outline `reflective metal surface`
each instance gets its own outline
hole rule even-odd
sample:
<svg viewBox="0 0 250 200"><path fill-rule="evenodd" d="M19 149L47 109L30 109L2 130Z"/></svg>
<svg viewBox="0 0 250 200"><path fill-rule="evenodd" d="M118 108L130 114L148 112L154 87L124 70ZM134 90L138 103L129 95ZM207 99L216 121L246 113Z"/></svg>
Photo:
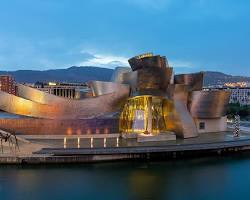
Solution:
<svg viewBox="0 0 250 200"><path fill-rule="evenodd" d="M188 86L183 84L171 84L168 86L167 93L168 97L173 100L180 100L185 105L187 105L189 92L188 90Z"/></svg>
<svg viewBox="0 0 250 200"><path fill-rule="evenodd" d="M170 82L172 73L172 68L158 68L148 67L150 68L145 68L137 70L138 72L138 81L137 86L138 90L145 89L159 89L165 91L167 87Z"/></svg>
<svg viewBox="0 0 250 200"><path fill-rule="evenodd" d="M130 58L129 62L133 71L128 68L116 68L112 77L113 82L93 81L90 84L94 97L77 100L60 97L47 93L17 83L18 89L18 97L4 92L0 92L0 109L10 113L39 118L43 118L51 127L51 121L69 119L72 121L81 119L92 118L121 111L119 122L119 127L121 132L130 133L144 133L157 134L161 132L175 132L178 137L185 138L195 137L199 135L196 127L200 120L218 119L226 115L226 109L230 96L230 92L224 91L202 91L203 83L203 73L185 74L175 75L173 80L173 69L169 66L166 58L158 55L154 56L151 52ZM48 122L44 119L54 119Z"/></svg>
<svg viewBox="0 0 250 200"><path fill-rule="evenodd" d="M231 93L227 91L195 91L191 93L189 107L190 112L193 118L218 118L226 115L226 111L230 96Z"/></svg>
<svg viewBox="0 0 250 200"><path fill-rule="evenodd" d="M112 73L111 82L112 82L124 84L125 82L124 73L130 72L132 71L131 68L127 67L116 67L113 74Z"/></svg>
<svg viewBox="0 0 250 200"><path fill-rule="evenodd" d="M32 117L49 118L54 118L55 115L61 115L60 110L58 106L53 106L45 104L42 104L25 99L17 96L13 95L0 91L0 100L1 98L0 105L0 109L6 112L15 114L28 116Z"/></svg>
<svg viewBox="0 0 250 200"><path fill-rule="evenodd" d="M56 119L77 119L94 117L102 115L120 110L121 107L129 94L129 89L126 87L122 87L119 91L112 93L96 97L88 98L81 100L74 100L57 97L57 96L45 93L43 98L39 98L39 102L31 101L36 98L36 94L41 95L40 90L38 93L36 89L32 90L35 93L26 93L26 98L16 96L0 91L0 109L7 112L21 115L41 118Z"/></svg>
<svg viewBox="0 0 250 200"><path fill-rule="evenodd" d="M164 110L168 110L172 112L163 112L165 113L164 118L166 122L166 129L175 133L177 137L184 138L189 138L198 136L197 128L196 127L195 123L188 110L187 107L182 101L178 100L173 100L175 101L168 101L164 106Z"/></svg>
<svg viewBox="0 0 250 200"><path fill-rule="evenodd" d="M62 97L47 93L31 87L23 85L24 84L18 84L17 82L17 96L21 97L25 99L31 100L31 101L43 104L58 104L62 102L66 102L70 100Z"/></svg>
<svg viewBox="0 0 250 200"><path fill-rule="evenodd" d="M133 71L133 72L124 73L123 76L124 80L124 84L128 84L131 88L134 93L137 89L138 76L138 72L137 71Z"/></svg>
<svg viewBox="0 0 250 200"><path fill-rule="evenodd" d="M204 73L202 72L198 73L188 74L183 74L175 75L174 78L174 83L177 84L185 84L189 86L189 90L192 91L202 90L203 86L203 81Z"/></svg>
<svg viewBox="0 0 250 200"><path fill-rule="evenodd" d="M195 137L198 136L198 132L196 127L195 122L189 112L187 106L189 90L188 92L188 86L186 85L181 84L177 84L175 85L169 85L168 89L168 93L169 97L173 100L173 111L168 117L167 115L166 121L170 121L173 123L168 123L168 130L171 131L175 132L178 137L185 138Z"/></svg>
<svg viewBox="0 0 250 200"><path fill-rule="evenodd" d="M144 68L152 67L157 68L164 68L169 67L166 57L162 57L158 55L156 56L155 56L141 57L143 58L136 56L128 60L129 63L133 71Z"/></svg>
<svg viewBox="0 0 250 200"><path fill-rule="evenodd" d="M99 96L116 92L119 93L120 90L129 89L129 86L125 86L127 85L112 82L96 81L90 81L89 84L92 90L93 94L93 96Z"/></svg>
<svg viewBox="0 0 250 200"><path fill-rule="evenodd" d="M152 91L153 93L151 94L158 93L164 95L163 93L165 93L170 82L172 74L172 68L158 68L148 67L150 68L145 68L135 71L127 73L124 74L124 83L129 84L131 87L133 92L133 96L140 94L149 94L149 96ZM145 90L149 90L150 92L149 93Z"/></svg>
<svg viewBox="0 0 250 200"><path fill-rule="evenodd" d="M181 138L187 138L196 137L198 136L198 132L194 121L188 110L186 105L180 100L174 100L174 109L172 121L173 121L173 128L171 129L170 130L176 133L177 136ZM169 120L171 120L170 118Z"/></svg>

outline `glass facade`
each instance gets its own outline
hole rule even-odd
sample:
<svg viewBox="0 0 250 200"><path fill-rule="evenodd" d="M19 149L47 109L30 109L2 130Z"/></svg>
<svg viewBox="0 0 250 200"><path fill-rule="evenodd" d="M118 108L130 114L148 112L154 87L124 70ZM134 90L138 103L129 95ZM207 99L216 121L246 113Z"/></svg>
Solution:
<svg viewBox="0 0 250 200"><path fill-rule="evenodd" d="M172 109L169 106L169 100L162 97L146 95L144 96L138 96L130 98L127 101L120 116L119 129L122 133L135 133L152 134L156 134L167 131L167 127L166 120L168 116Z"/></svg>

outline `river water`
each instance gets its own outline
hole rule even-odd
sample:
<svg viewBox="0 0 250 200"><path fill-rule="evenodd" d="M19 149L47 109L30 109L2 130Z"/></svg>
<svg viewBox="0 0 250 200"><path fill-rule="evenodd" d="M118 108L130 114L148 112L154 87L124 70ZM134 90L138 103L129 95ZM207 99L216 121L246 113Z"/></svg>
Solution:
<svg viewBox="0 0 250 200"><path fill-rule="evenodd" d="M250 199L250 155L240 156L236 155L233 157L223 157L173 161L147 162L118 162L80 165L25 166L0 166L0 200L88 200L103 199L107 200L144 199L150 199L155 200L159 199L180 200L223 200Z"/></svg>
<svg viewBox="0 0 250 200"><path fill-rule="evenodd" d="M138 200L142 199L153 200L163 199L170 200L233 200L250 199L250 155L235 155L231 157L219 157L185 160L153 162L118 162L91 164L79 165L80 164L70 165L32 166L9 166L0 165L0 200L94 200L99 199L106 200ZM11 115L0 112L0 117L9 118L15 118L20 116Z"/></svg>

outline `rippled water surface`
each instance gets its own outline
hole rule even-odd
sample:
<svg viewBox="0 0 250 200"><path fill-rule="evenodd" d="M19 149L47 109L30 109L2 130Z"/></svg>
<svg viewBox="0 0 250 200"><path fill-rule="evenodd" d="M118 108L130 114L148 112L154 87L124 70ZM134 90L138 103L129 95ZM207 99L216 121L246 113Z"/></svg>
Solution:
<svg viewBox="0 0 250 200"><path fill-rule="evenodd" d="M0 200L67 200L106 199L110 200L135 199L151 199L190 200L208 200L250 199L250 156L238 157L213 158L163 162L122 162L76 165L30 166L0 166Z"/></svg>

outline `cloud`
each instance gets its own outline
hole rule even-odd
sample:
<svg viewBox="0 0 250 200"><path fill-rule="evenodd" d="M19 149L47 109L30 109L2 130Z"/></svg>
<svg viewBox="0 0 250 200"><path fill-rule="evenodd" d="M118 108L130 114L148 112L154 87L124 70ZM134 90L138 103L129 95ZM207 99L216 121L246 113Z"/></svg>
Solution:
<svg viewBox="0 0 250 200"><path fill-rule="evenodd" d="M108 54L96 54L83 51L81 52L84 54L92 55L89 58L85 57L85 60L77 64L77 65L82 66L93 66L104 67L113 68L119 66L128 66L128 59L127 57L119 56Z"/></svg>
<svg viewBox="0 0 250 200"><path fill-rule="evenodd" d="M169 60L169 64L171 67L178 68L194 68L195 66L195 64L191 62L179 60Z"/></svg>

